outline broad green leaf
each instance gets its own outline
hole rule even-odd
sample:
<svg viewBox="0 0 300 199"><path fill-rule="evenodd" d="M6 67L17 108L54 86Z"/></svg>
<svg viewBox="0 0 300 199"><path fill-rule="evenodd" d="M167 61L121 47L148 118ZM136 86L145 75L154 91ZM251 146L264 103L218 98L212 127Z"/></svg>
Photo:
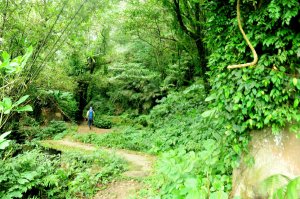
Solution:
<svg viewBox="0 0 300 199"><path fill-rule="evenodd" d="M195 198L199 199L203 199L206 198L204 194L202 195L200 191L201 190L193 190L191 191L187 194L186 199L197 199Z"/></svg>
<svg viewBox="0 0 300 199"><path fill-rule="evenodd" d="M2 105L3 105L4 114L9 114L12 108L12 102L10 98L4 97L2 103L3 101Z"/></svg>
<svg viewBox="0 0 300 199"><path fill-rule="evenodd" d="M32 107L29 105L25 105L27 106L19 107L15 110L18 112L32 111L33 111Z"/></svg>
<svg viewBox="0 0 300 199"><path fill-rule="evenodd" d="M15 67L19 65L17 62L12 62L8 65L11 67Z"/></svg>
<svg viewBox="0 0 300 199"><path fill-rule="evenodd" d="M20 66L22 67L20 68L24 68L24 67L26 64L29 58L32 54L33 50L33 48L31 45L28 49L27 47L27 52L26 53L23 57L23 58L22 62Z"/></svg>
<svg viewBox="0 0 300 199"><path fill-rule="evenodd" d="M26 100L29 96L30 95L26 95L22 97L18 100L18 101L14 103L14 106L17 106L26 101Z"/></svg>
<svg viewBox="0 0 300 199"><path fill-rule="evenodd" d="M3 61L5 62L9 62L10 60L10 56L5 50L2 54Z"/></svg>
<svg viewBox="0 0 300 199"><path fill-rule="evenodd" d="M3 102L0 102L0 111L3 111L4 109Z"/></svg>
<svg viewBox="0 0 300 199"><path fill-rule="evenodd" d="M294 179L289 182L287 186L287 198L289 199L293 199L298 198L299 195L298 194L300 190L299 188L300 186L300 178L298 177Z"/></svg>
<svg viewBox="0 0 300 199"><path fill-rule="evenodd" d="M212 199L228 199L228 194L222 191L217 191L219 192L215 192L211 194L209 198Z"/></svg>
<svg viewBox="0 0 300 199"><path fill-rule="evenodd" d="M249 119L249 122L250 126L253 126L253 120L251 119Z"/></svg>
<svg viewBox="0 0 300 199"><path fill-rule="evenodd" d="M8 135L12 132L11 131L7 131L9 132L6 132L0 135L0 140L2 140Z"/></svg>
<svg viewBox="0 0 300 199"><path fill-rule="evenodd" d="M298 107L299 103L299 98L296 98L294 101L293 107L296 108Z"/></svg>
<svg viewBox="0 0 300 199"><path fill-rule="evenodd" d="M215 93L211 95L206 98L205 101L208 101L206 102L211 101L215 99L216 99L216 94Z"/></svg>
<svg viewBox="0 0 300 199"><path fill-rule="evenodd" d="M4 138L12 132L10 131L8 132L6 132L1 135L0 136L0 149L2 150L9 146L10 140L5 140Z"/></svg>
<svg viewBox="0 0 300 199"><path fill-rule="evenodd" d="M197 181L197 179L193 178L189 178L187 179L186 179L184 184L185 184L186 187L192 188L196 188L198 184Z"/></svg>
<svg viewBox="0 0 300 199"><path fill-rule="evenodd" d="M216 110L215 109L212 109L208 110L202 113L201 116L205 118L208 117L210 117L215 114Z"/></svg>
<svg viewBox="0 0 300 199"><path fill-rule="evenodd" d="M293 78L293 83L295 87L297 84L297 78Z"/></svg>
<svg viewBox="0 0 300 199"><path fill-rule="evenodd" d="M0 149L3 150L7 147L9 146L10 140L3 140L1 141L0 139Z"/></svg>

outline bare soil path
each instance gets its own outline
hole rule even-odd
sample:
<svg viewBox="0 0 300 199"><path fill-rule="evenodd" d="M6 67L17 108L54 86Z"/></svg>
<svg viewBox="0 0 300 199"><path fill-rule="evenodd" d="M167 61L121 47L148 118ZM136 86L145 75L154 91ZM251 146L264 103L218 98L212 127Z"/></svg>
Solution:
<svg viewBox="0 0 300 199"><path fill-rule="evenodd" d="M89 128L86 124L86 122L83 122L82 124L78 126L78 133L82 134L89 133L93 133L100 134L107 133L111 132L111 129L102 129L94 127L91 128L93 129L89 129Z"/></svg>
<svg viewBox="0 0 300 199"><path fill-rule="evenodd" d="M102 148L98 148L99 149L104 150L108 152L113 153L121 157L129 163L129 170L122 174L130 180L125 180L114 182L109 185L107 189L100 191L95 195L94 199L125 199L129 198L129 196L137 191L142 187L141 183L134 179L140 179L149 175L150 175L152 166L153 165L154 157L149 155L133 151L118 149ZM96 147L90 144L86 144L79 142L72 141L67 139L61 140L52 140L47 142L58 145L62 146L66 146L83 150L92 151L97 149ZM93 132L98 133L108 133L111 131L107 129L101 129L94 127L90 130L86 125L80 125L78 129L78 133L89 133Z"/></svg>

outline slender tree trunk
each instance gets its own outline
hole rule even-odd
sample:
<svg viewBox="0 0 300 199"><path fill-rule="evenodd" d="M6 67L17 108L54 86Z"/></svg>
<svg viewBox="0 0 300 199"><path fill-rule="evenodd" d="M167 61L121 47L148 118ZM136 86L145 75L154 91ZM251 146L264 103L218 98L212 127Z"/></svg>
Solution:
<svg viewBox="0 0 300 199"><path fill-rule="evenodd" d="M206 73L210 70L209 69L207 65L207 62L205 49L203 41L199 37L199 39L195 41L197 48L198 54L201 70L201 76L202 76L205 89L205 92L208 94L211 88L209 81L209 75Z"/></svg>
<svg viewBox="0 0 300 199"><path fill-rule="evenodd" d="M209 70L208 65L207 67L206 50L205 45L203 41L203 31L202 26L200 22L204 23L203 14L201 10L200 3L196 3L194 4L194 8L195 12L193 13L188 10L189 8L186 7L187 13L183 14L180 5L180 0L173 0L173 8L177 18L179 25L183 31L184 32L192 39L193 39L195 43L197 48L199 61L199 65L201 70L201 76L203 79L206 94L210 92L211 87L209 83L209 77L207 73ZM194 32L189 29L188 29L183 19L183 16L186 16L190 21L194 23ZM190 70L193 74L195 71L195 66L191 67L190 66ZM200 24L195 24L195 22L200 23ZM186 0L182 3L186 3ZM188 4L182 4L186 6ZM189 16L192 15L194 16Z"/></svg>
<svg viewBox="0 0 300 199"><path fill-rule="evenodd" d="M76 95L77 101L79 102L78 106L79 108L78 113L76 119L77 121L81 121L83 119L82 115L84 114L84 109L87 104L87 99L86 101L87 95L88 83L87 83L84 81L78 81L78 87Z"/></svg>
<svg viewBox="0 0 300 199"><path fill-rule="evenodd" d="M0 38L2 38L4 34L6 22L7 20L7 14L9 3L9 2L10 1L6 0L6 4L5 11L3 13L3 17L2 22L3 20L2 26L0 32Z"/></svg>

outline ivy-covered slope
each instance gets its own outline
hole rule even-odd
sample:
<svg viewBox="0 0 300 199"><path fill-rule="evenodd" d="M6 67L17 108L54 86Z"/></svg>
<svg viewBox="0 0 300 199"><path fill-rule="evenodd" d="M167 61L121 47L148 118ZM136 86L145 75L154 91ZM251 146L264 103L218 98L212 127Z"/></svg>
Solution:
<svg viewBox="0 0 300 199"><path fill-rule="evenodd" d="M230 70L226 67L232 64L249 62L252 58L251 52L238 29L234 4L232 3L211 2L210 6L212 10L209 15L208 20L209 34L207 34L207 45L211 46L212 52L209 59L210 74L212 89L211 94L215 101L214 106L226 111L226 117L234 126L234 132L242 132L248 129L256 128L260 129L267 126L272 126L274 133L279 131L287 122L300 121L299 109L300 95L300 82L299 78L300 72L300 12L300 5L298 0L284 0L274 1L257 1L243 2L241 6L243 27L246 33L257 52L259 60L255 66L242 69L234 69Z"/></svg>

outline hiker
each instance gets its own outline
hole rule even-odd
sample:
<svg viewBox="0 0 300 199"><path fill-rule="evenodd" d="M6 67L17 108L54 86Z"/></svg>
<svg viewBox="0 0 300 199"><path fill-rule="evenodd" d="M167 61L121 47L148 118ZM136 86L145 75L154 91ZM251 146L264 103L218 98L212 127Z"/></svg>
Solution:
<svg viewBox="0 0 300 199"><path fill-rule="evenodd" d="M87 116L86 114L88 122L89 129L90 127L90 130L93 123L93 120L95 116L95 112L93 110L91 106L90 108L87 112Z"/></svg>

